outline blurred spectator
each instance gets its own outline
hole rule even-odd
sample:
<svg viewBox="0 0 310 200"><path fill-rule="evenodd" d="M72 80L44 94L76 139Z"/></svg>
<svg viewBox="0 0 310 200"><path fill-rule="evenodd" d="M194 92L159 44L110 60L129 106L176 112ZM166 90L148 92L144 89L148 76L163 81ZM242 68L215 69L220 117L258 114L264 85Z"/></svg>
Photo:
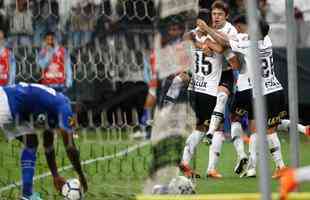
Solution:
<svg viewBox="0 0 310 200"><path fill-rule="evenodd" d="M80 47L86 45L91 42L92 38L94 34L95 28L97 21L95 10L95 6L96 5L91 2L85 1L87 2L79 3L75 6L77 7L73 7L69 23L69 28L72 42L74 47Z"/></svg>
<svg viewBox="0 0 310 200"><path fill-rule="evenodd" d="M258 0L258 6L260 10L261 15L265 20L269 7L269 5L267 0Z"/></svg>
<svg viewBox="0 0 310 200"><path fill-rule="evenodd" d="M141 110L138 110L139 122L142 127L147 125L151 119L151 115L152 111L157 103L162 104L164 99L163 97L167 92L172 82L174 75L172 75L163 81L161 87L158 81L157 73L156 58L156 54L155 50L152 50L149 56L145 56L143 61L144 65L144 80L148 85L148 92L142 94L147 96L146 97L141 95L145 101L144 102L143 112ZM185 21L179 16L172 16L161 22L164 27L163 27L161 43L161 49L168 45L173 45L181 41L185 30L184 26L182 22ZM133 137L149 137L151 132L147 131L145 132L136 132ZM157 98L157 89L161 89L160 92L160 99Z"/></svg>
<svg viewBox="0 0 310 200"><path fill-rule="evenodd" d="M32 39L34 31L33 30L33 20L32 18L33 14L31 9L30 8L29 1L27 0L17 0L15 4L12 4L14 10L8 9L9 26L10 34L9 40L10 46L15 47L22 45L20 46L28 46L32 45Z"/></svg>
<svg viewBox="0 0 310 200"><path fill-rule="evenodd" d="M229 9L230 20L234 19L237 16L241 14L246 14L246 10L245 1L243 0L230 0L229 4L230 10Z"/></svg>
<svg viewBox="0 0 310 200"><path fill-rule="evenodd" d="M165 46L168 42L168 44L172 44L181 40L185 30L184 26L182 25L182 21L183 21L181 17L176 16L172 16L169 20L167 24L167 28L165 36L167 36L163 38L163 44L161 45Z"/></svg>
<svg viewBox="0 0 310 200"><path fill-rule="evenodd" d="M6 8L8 7L3 0L1 1L0 2L0 15L4 20L4 16L6 16ZM6 0L9 1L11 0Z"/></svg>
<svg viewBox="0 0 310 200"><path fill-rule="evenodd" d="M10 49L5 46L5 32L2 30L0 30L0 86L4 86L9 84L13 84L15 83L16 69L16 64L14 55Z"/></svg>
<svg viewBox="0 0 310 200"><path fill-rule="evenodd" d="M33 12L35 17L34 20L34 29L35 33L34 38L34 42L35 46L40 46L41 43L44 36L47 32L54 32L58 42L61 42L62 37L61 36L59 29L58 31L59 15L59 5L57 1L58 0L34 0L34 10Z"/></svg>
<svg viewBox="0 0 310 200"><path fill-rule="evenodd" d="M294 7L294 14L296 22L297 30L296 28L297 36L297 43L299 47L304 47L302 46L306 45L309 32L309 28L307 23L306 23L304 19L304 15L302 11L298 8L300 7Z"/></svg>
<svg viewBox="0 0 310 200"><path fill-rule="evenodd" d="M68 51L63 47L58 45L55 39L55 34L52 32L48 32L45 37L44 45L40 51L37 58L37 62L40 67L42 71L41 83L57 90L58 91L64 91L72 86L72 73L71 60Z"/></svg>
<svg viewBox="0 0 310 200"><path fill-rule="evenodd" d="M294 7L294 15L296 20L299 21L304 21L304 18L303 13L298 7Z"/></svg>

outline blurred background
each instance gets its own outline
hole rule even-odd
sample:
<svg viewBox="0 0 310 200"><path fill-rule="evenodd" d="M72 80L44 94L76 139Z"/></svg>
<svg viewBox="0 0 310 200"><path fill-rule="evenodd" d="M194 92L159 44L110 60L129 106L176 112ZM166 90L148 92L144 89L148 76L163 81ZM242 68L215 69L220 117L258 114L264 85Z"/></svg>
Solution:
<svg viewBox="0 0 310 200"><path fill-rule="evenodd" d="M163 20L159 18L155 0L20 0L1 0L0 5L0 27L4 34L1 44L13 52L17 69L10 71L12 79L11 83L20 81L31 82L42 82L42 52L46 44L46 33L52 32L55 44L64 47L68 56L66 66L71 73L67 76L63 91L69 95L74 104L78 105L78 109L85 110L84 114L78 117L81 124L88 125L90 117L95 125L101 123L101 112L105 111L109 123L124 123L124 115L127 124L132 123L132 110L135 110L139 120L143 113L143 108L148 89L147 83L149 78L151 51L154 47L154 37L157 30L166 35L163 39L168 41L172 38L179 38L184 32L193 28L196 13L192 11L183 12L176 16L169 16ZM295 0L295 17L297 22L298 46L298 70L300 115L302 121L310 123L310 118L306 114L310 109L310 83L310 67L307 59L310 55L310 3L306 0ZM259 12L271 25L271 37L274 47L274 57L276 71L280 78L282 84L287 88L286 35L285 12L285 0L258 0ZM230 7L230 19L234 18L238 14L246 12L244 0L226 0ZM199 0L199 7L209 9L214 0ZM117 114L120 109L122 114Z"/></svg>

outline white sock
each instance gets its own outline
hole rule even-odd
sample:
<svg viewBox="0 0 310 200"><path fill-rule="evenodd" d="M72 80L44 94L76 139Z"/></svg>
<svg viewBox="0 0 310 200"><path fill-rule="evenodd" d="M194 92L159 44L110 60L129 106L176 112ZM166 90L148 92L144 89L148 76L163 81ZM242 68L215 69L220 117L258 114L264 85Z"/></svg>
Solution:
<svg viewBox="0 0 310 200"><path fill-rule="evenodd" d="M302 124L298 124L297 127L298 131L304 134L306 133L306 126L300 125Z"/></svg>
<svg viewBox="0 0 310 200"><path fill-rule="evenodd" d="M216 112L224 114L225 107L228 99L228 95L224 92L219 92L217 95L217 99L215 109L214 107L214 112Z"/></svg>
<svg viewBox="0 0 310 200"><path fill-rule="evenodd" d="M212 134L212 136L215 132L219 127L219 126L221 123L223 119L223 117L220 117L222 116L212 114L210 121L208 132L208 134Z"/></svg>
<svg viewBox="0 0 310 200"><path fill-rule="evenodd" d="M275 162L277 168L283 168L285 166L282 157L281 148L281 144L278 137L277 133L276 132L268 135L267 134L268 147L269 145L270 152L272 156L272 157Z"/></svg>
<svg viewBox="0 0 310 200"><path fill-rule="evenodd" d="M183 153L182 162L184 162L189 163L191 160L194 154L196 147L200 142L203 135L203 132L196 130L194 130L188 138L187 138Z"/></svg>
<svg viewBox="0 0 310 200"><path fill-rule="evenodd" d="M172 98L172 99L176 99L179 95L182 87L183 86L183 82L180 76L176 76L173 80L171 85L168 90L166 96L168 96Z"/></svg>
<svg viewBox="0 0 310 200"><path fill-rule="evenodd" d="M243 132L242 127L240 122L232 122L231 127L231 135L234 146L236 151L239 158L245 158L246 156L246 154L244 150L244 143L242 139L241 140L241 136Z"/></svg>
<svg viewBox="0 0 310 200"><path fill-rule="evenodd" d="M250 136L249 149L249 154L250 152L249 161L248 168L256 168L257 156L257 135L258 134L254 133Z"/></svg>
<svg viewBox="0 0 310 200"><path fill-rule="evenodd" d="M289 129L290 124L290 120L288 120L284 119L286 120L281 120L281 124L278 125L277 130L282 131L288 131ZM305 134L306 130L306 127L303 125L298 123L297 126L298 131Z"/></svg>
<svg viewBox="0 0 310 200"><path fill-rule="evenodd" d="M216 131L212 139L212 143L209 149L209 156L208 171L216 169L217 164L219 159L220 154L222 145L224 140L223 134L224 133L220 131Z"/></svg>
<svg viewBox="0 0 310 200"><path fill-rule="evenodd" d="M222 120L223 120L225 107L228 99L228 95L224 92L219 92L217 95L217 99L215 108L214 109L213 114L212 114L209 126L208 134L214 134L214 132L218 129L220 124L221 124Z"/></svg>
<svg viewBox="0 0 310 200"><path fill-rule="evenodd" d="M296 178L297 182L304 182L308 181L309 183L310 179L310 166L306 166L308 167L304 167L296 169Z"/></svg>

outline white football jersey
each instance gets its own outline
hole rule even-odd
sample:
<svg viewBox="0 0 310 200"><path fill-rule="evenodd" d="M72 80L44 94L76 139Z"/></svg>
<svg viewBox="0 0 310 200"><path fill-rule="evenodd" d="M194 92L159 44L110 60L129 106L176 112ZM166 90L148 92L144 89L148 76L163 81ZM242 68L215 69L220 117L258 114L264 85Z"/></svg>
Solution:
<svg viewBox="0 0 310 200"><path fill-rule="evenodd" d="M227 22L226 22L223 28L219 29L218 30L218 31L226 34L226 35L231 37L237 35L238 33L238 31L236 29L231 23Z"/></svg>
<svg viewBox="0 0 310 200"><path fill-rule="evenodd" d="M195 58L195 66L192 70L193 75L189 85L188 90L190 90L214 96L217 96L217 88L219 84L222 72L223 65L223 61L224 57L228 60L235 55L229 50L224 52L224 54L219 54L214 52L207 55L204 54L203 50L197 48L193 51ZM219 29L219 31L231 36L231 37L237 33L236 29L229 23L227 21L225 25L222 29ZM195 39L200 42L204 42L208 38L213 40L210 36L206 36L198 37L198 35L195 35ZM192 32L196 33L197 29Z"/></svg>
<svg viewBox="0 0 310 200"><path fill-rule="evenodd" d="M258 47L259 53L258 55L261 60L261 72L262 80L263 96L283 89L283 87L275 76L273 58L272 43L268 35L262 40L258 40ZM244 70L241 70L238 78L237 85L238 91L243 91L248 89L252 89L252 81L251 83L252 72L251 67L248 66L249 62L250 50L250 42L248 34L241 33L230 39L230 45L233 51L241 53L244 57L246 64Z"/></svg>

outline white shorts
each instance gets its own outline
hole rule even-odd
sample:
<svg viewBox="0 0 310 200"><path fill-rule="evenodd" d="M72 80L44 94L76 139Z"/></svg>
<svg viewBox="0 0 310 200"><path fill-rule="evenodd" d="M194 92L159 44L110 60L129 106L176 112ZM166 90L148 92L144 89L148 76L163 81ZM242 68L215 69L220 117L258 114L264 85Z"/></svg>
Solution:
<svg viewBox="0 0 310 200"><path fill-rule="evenodd" d="M12 122L12 117L8 101L8 98L5 92L1 86L0 88L0 126L2 126L4 124Z"/></svg>
<svg viewBox="0 0 310 200"><path fill-rule="evenodd" d="M30 123L26 122L18 122L13 121L8 101L8 98L5 92L1 86L0 89L0 126L1 130L0 132L3 132L6 137L8 140L12 140L15 138L23 135L32 134L34 133L34 130Z"/></svg>

